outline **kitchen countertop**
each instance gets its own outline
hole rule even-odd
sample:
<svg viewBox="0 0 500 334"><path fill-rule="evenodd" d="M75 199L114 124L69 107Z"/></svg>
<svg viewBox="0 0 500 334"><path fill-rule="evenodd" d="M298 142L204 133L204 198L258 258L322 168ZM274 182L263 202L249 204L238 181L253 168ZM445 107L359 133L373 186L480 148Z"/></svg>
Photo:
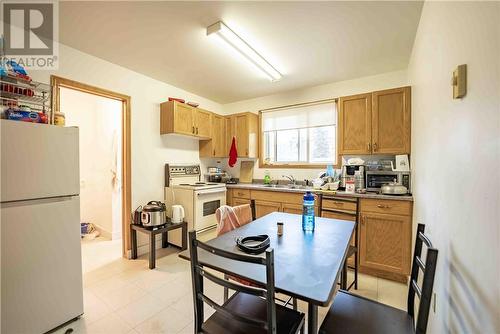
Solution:
<svg viewBox="0 0 500 334"><path fill-rule="evenodd" d="M307 191L310 191L314 193L326 195L332 195L342 197L351 197L373 199L385 199L394 200L409 201L413 201L413 195L398 196L386 195L370 192L364 194L354 193L354 194L343 191L336 191L334 194L330 192L324 194L321 190L317 190L310 187L302 188L294 188L280 187L266 186L262 184L248 183L240 183L236 184L228 184L225 186L229 189L240 189L259 190L281 192L304 193Z"/></svg>

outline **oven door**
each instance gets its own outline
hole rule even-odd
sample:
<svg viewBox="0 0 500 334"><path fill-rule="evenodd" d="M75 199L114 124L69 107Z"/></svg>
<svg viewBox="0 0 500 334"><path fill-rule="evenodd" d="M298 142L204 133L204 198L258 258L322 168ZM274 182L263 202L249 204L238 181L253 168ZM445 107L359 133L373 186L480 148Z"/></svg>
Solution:
<svg viewBox="0 0 500 334"><path fill-rule="evenodd" d="M215 215L215 211L221 206L226 204L226 187L217 188L195 191L194 194L194 230L199 231L214 227L218 224L217 223Z"/></svg>

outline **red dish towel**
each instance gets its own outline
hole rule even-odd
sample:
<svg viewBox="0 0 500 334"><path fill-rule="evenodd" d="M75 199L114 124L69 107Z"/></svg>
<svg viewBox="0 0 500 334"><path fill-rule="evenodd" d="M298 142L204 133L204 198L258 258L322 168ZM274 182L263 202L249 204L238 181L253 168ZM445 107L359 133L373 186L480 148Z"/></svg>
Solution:
<svg viewBox="0 0 500 334"><path fill-rule="evenodd" d="M229 158L228 163L230 167L234 167L235 164L237 160L237 153L235 137L233 137L231 146L229 154Z"/></svg>

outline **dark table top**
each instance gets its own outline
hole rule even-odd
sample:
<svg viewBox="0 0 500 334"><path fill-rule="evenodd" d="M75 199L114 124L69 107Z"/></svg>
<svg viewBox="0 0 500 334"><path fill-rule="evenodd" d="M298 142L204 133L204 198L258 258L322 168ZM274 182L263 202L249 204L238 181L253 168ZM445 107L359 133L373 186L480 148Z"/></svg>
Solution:
<svg viewBox="0 0 500 334"><path fill-rule="evenodd" d="M271 245L274 249L275 263L275 285L277 291L324 307L331 301L349 245L349 242L354 230L354 223L349 221L316 217L315 232L303 232L301 227L302 219L301 215L274 212L258 219L244 226L206 242L210 245L229 251L240 253L236 246L235 237L262 234L270 235ZM200 249L199 250L199 259L201 263L209 267L245 277L257 282L265 283L265 267L260 265L244 263L219 257ZM281 237L277 236L277 221L284 221L284 232ZM178 255L185 259L189 259L189 251L184 251Z"/></svg>

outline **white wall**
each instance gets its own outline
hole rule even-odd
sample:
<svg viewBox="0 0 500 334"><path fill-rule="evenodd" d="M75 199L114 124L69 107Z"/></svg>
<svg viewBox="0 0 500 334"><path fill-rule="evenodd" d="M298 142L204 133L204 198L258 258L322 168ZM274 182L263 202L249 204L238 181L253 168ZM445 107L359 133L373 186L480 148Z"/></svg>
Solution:
<svg viewBox="0 0 500 334"><path fill-rule="evenodd" d="M379 90L404 86L408 85L407 74L406 70L392 72L351 80L331 83L288 92L279 94L270 95L223 105L223 113L228 114L243 112L249 112L258 113L259 110L276 107L294 104L334 98ZM298 180L309 179L316 177L321 170L315 169L276 169L267 169L273 179L281 179L283 174L292 175ZM222 159L225 163L224 167L235 177L239 177L239 162L231 169L227 164L227 159ZM257 160L255 163L254 178L261 179L264 177L266 169L259 169ZM208 160L206 164L213 164L215 160Z"/></svg>
<svg viewBox="0 0 500 334"><path fill-rule="evenodd" d="M54 72L46 71L33 71L29 73L35 81L50 82L50 75L53 74L88 84L131 96L131 137L132 185L132 209L151 200L163 200L164 178L164 164L168 162L185 163L199 163L198 140L169 136L159 136L159 104L167 100L169 96L181 97L187 100L199 102L202 108L221 113L222 107L217 103L119 66L60 44L59 55L59 70ZM141 237L139 243L144 244L146 239Z"/></svg>
<svg viewBox="0 0 500 334"><path fill-rule="evenodd" d="M66 88L61 88L61 111L66 114L66 126L79 126L80 139L80 211L81 221L95 224L105 237L113 239L120 239L122 234L121 215L121 139L122 134L121 127L122 105L120 101L89 94ZM118 182L112 183L114 173Z"/></svg>
<svg viewBox="0 0 500 334"><path fill-rule="evenodd" d="M500 171L500 2L425 2L408 71L412 90L412 149L414 208L414 222L424 223L435 247L439 249L438 266L434 290L437 294L437 313L430 312L429 333L500 333L500 201L499 197ZM450 83L452 72L457 65L467 63L468 91L465 98L454 100Z"/></svg>

